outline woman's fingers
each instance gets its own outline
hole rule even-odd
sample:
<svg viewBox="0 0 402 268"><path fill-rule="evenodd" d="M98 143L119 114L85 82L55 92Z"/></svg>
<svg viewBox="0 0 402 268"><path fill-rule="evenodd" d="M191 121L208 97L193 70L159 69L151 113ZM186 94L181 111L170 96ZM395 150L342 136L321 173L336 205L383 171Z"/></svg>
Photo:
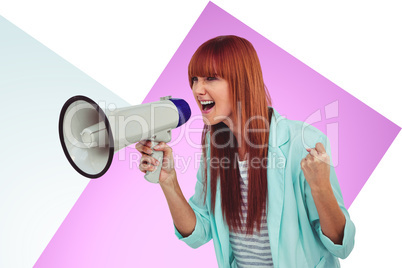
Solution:
<svg viewBox="0 0 402 268"><path fill-rule="evenodd" d="M153 157L147 155L143 155L141 159L141 164L140 162L139 168L142 172L151 171L155 170L157 165L159 165L159 161L158 161Z"/></svg>
<svg viewBox="0 0 402 268"><path fill-rule="evenodd" d="M139 165L140 171L144 172L151 171L155 170L157 165L162 165L162 170L166 176L173 172L174 172L174 166L173 151L171 147L164 142L160 142L155 146L151 150L152 143L147 140L142 140L135 145L136 149L142 154L141 161ZM163 152L163 159L160 160L160 162L155 158L151 156L154 151L159 151Z"/></svg>
<svg viewBox="0 0 402 268"><path fill-rule="evenodd" d="M153 157L145 154L141 157L141 163L145 162L145 163L154 165L156 165L154 166L159 165L159 161Z"/></svg>
<svg viewBox="0 0 402 268"><path fill-rule="evenodd" d="M156 166L160 164L158 160L151 156L153 152L151 148L152 145L150 140L140 140L135 146L135 147L142 155L140 162L139 168L141 172L145 173L148 171L152 171L156 169Z"/></svg>
<svg viewBox="0 0 402 268"><path fill-rule="evenodd" d="M154 150L158 151L162 151L166 153L171 154L172 152L172 148L169 146L164 142L161 142L153 148Z"/></svg>
<svg viewBox="0 0 402 268"><path fill-rule="evenodd" d="M316 143L316 148L315 146L316 151L320 154L322 154L326 153L326 151L324 145L321 143Z"/></svg>
<svg viewBox="0 0 402 268"><path fill-rule="evenodd" d="M307 148L305 149L309 152L305 158L307 160L319 162L318 161L324 162L329 164L330 162L329 156L326 153L324 145L321 143L316 143L316 147L314 148Z"/></svg>
<svg viewBox="0 0 402 268"><path fill-rule="evenodd" d="M143 164L142 162L139 166L139 170L144 173L146 173L148 171L153 171L157 168L156 167L152 165L145 162Z"/></svg>
<svg viewBox="0 0 402 268"><path fill-rule="evenodd" d="M148 140L142 140L135 145L136 149L142 153L147 154L149 155L153 153L152 149L151 148L152 145L150 141ZM173 149L164 142L160 142L159 144L154 147L153 146L153 150L158 151L162 151L166 153L171 154Z"/></svg>
<svg viewBox="0 0 402 268"><path fill-rule="evenodd" d="M310 155L314 157L318 157L318 153L316 149L315 148L311 148L310 152L309 153Z"/></svg>
<svg viewBox="0 0 402 268"><path fill-rule="evenodd" d="M150 148L151 144L151 142L146 140L141 140L143 141L138 142L135 147L139 152L150 155L151 153L152 155L152 149Z"/></svg>

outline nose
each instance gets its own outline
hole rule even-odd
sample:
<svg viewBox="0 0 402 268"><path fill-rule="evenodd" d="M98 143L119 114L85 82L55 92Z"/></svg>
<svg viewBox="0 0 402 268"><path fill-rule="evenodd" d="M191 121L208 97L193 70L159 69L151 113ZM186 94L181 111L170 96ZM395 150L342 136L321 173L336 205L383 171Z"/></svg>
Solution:
<svg viewBox="0 0 402 268"><path fill-rule="evenodd" d="M193 84L193 89L195 94L198 95L204 95L206 92L205 85L201 79L200 78L198 82L197 80L197 82Z"/></svg>

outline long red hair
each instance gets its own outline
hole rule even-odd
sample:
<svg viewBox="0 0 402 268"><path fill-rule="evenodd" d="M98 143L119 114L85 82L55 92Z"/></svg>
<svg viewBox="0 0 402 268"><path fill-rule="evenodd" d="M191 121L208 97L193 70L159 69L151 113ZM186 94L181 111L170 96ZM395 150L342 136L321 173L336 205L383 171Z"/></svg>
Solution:
<svg viewBox="0 0 402 268"><path fill-rule="evenodd" d="M269 129L270 113L267 107L272 105L270 96L264 84L260 63L256 51L250 42L243 38L235 36L219 36L208 41L201 45L193 55L188 68L188 75L190 86L194 86L192 77L211 77L218 76L228 81L230 91L233 117L240 119L238 123L241 130L250 129ZM211 172L210 183L212 212L215 213L215 207L217 184L220 183L221 189L221 195L222 213L231 231L239 231L241 226L242 212L241 208L242 202L240 186L240 174L236 157L238 150L238 142L227 125L221 122L215 125L204 125L201 142L203 146L204 164L204 190L207 189L207 177L206 148L210 146L210 159L229 159L230 165L214 167L210 166ZM249 140L241 145L246 147L247 158L249 162L248 169L248 204L246 228L248 234L253 233L254 226L259 232L262 216L265 211L268 197L267 178L267 166L262 165L255 167L250 164L250 160L255 158L262 159L267 157L269 136L269 131L242 131L243 141ZM210 145L206 144L206 133L210 131ZM234 141L228 146L228 141ZM255 119L247 122L251 118Z"/></svg>

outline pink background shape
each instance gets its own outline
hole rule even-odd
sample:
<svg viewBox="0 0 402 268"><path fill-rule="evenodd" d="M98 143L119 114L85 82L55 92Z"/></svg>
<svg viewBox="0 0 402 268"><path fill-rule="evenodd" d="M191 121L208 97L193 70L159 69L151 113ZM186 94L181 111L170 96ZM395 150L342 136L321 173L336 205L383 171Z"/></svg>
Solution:
<svg viewBox="0 0 402 268"><path fill-rule="evenodd" d="M343 194L346 207L349 207L400 130L400 128L283 50L212 3L209 3L143 102L157 101L161 96L169 95L187 100L190 104L194 117L200 114L187 82L187 65L196 48L205 41L215 36L233 34L244 37L252 43L258 52L264 74L264 79L273 100L273 106L283 115L290 119L305 121L313 113L320 111L325 120L312 124L327 134L328 124L337 124L337 140L331 140L331 145L335 144L339 160L336 170ZM174 237L173 226L167 205L159 186L147 183L132 161L136 156L135 149L129 148L116 155L111 168L101 179L91 181L37 262L35 267L213 267L217 266L211 242L195 251ZM200 141L200 135L196 133L191 134L189 139L177 139L182 130L177 129L173 131L172 143L175 154L191 161L191 167L187 170L178 168L179 182L187 199L193 194L198 164L194 157L201 150L189 145ZM338 100L338 117L326 119L324 107ZM192 129L203 126L199 120L185 126Z"/></svg>

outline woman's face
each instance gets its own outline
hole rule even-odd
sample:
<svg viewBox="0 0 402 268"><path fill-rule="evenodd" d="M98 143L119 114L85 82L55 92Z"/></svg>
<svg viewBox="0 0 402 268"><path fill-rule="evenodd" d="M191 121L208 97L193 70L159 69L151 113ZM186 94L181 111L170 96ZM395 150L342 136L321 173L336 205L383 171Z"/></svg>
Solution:
<svg viewBox="0 0 402 268"><path fill-rule="evenodd" d="M228 125L231 119L232 115L232 108L230 96L230 91L228 83L225 79L218 77L192 77L193 84L192 88L195 99L202 113L204 123L208 125L214 125L218 123L223 122Z"/></svg>

